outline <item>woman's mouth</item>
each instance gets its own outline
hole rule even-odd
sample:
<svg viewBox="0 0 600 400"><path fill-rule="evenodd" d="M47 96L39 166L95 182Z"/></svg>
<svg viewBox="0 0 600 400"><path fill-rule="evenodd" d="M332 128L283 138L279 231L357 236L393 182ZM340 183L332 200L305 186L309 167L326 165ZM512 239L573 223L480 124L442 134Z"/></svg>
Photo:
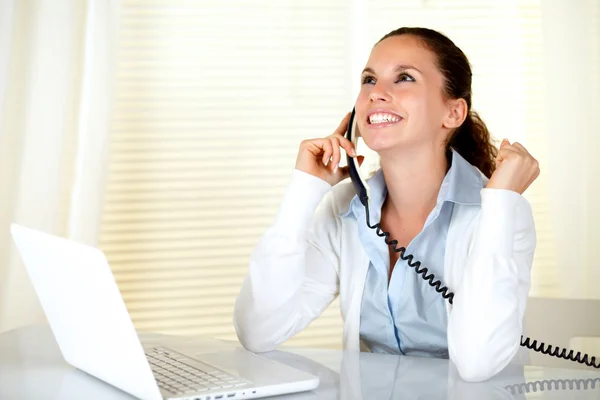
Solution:
<svg viewBox="0 0 600 400"><path fill-rule="evenodd" d="M403 118L395 114L384 112L375 112L368 115L367 120L369 127L386 127L400 122Z"/></svg>

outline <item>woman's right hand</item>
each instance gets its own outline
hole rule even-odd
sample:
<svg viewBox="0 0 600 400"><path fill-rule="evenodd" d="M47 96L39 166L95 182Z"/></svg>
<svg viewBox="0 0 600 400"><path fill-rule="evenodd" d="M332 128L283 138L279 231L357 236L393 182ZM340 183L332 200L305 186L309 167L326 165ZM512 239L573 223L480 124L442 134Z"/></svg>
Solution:
<svg viewBox="0 0 600 400"><path fill-rule="evenodd" d="M350 113L348 113L333 134L324 138L309 139L301 142L296 162L295 168L324 180L333 186L348 177L348 167L339 167L339 163L341 159L340 147L344 149L351 157L358 157L359 166L365 158L362 156L357 156L353 145L344 135L346 131L350 117Z"/></svg>

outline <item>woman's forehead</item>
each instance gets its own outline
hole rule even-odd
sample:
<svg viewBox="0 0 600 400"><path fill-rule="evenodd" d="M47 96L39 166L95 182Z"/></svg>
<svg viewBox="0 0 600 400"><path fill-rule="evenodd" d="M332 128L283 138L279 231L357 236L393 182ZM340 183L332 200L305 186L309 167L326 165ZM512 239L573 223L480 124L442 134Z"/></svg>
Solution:
<svg viewBox="0 0 600 400"><path fill-rule="evenodd" d="M421 71L425 72L430 69L435 68L435 59L433 53L425 47L421 40L411 35L401 35L387 38L377 44L372 50L368 62L366 66L376 71L379 69L394 69L399 65L412 65Z"/></svg>

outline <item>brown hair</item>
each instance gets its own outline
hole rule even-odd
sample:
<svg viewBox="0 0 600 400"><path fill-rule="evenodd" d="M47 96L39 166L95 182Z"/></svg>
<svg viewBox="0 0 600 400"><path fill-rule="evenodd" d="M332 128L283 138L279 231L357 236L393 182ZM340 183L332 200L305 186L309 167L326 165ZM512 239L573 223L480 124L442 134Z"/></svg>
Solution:
<svg viewBox="0 0 600 400"><path fill-rule="evenodd" d="M495 169L495 158L497 154L497 149L485 124L476 112L471 109L472 99L472 74L470 64L465 54L446 36L436 31L430 29L417 27L402 27L391 32L382 37L377 43L394 36L409 35L416 37L435 55L438 68L444 77L444 94L447 98L454 99L462 98L467 102L468 114L463 124L452 132L446 143L446 150L452 147L471 164L475 166L485 175L490 178Z"/></svg>

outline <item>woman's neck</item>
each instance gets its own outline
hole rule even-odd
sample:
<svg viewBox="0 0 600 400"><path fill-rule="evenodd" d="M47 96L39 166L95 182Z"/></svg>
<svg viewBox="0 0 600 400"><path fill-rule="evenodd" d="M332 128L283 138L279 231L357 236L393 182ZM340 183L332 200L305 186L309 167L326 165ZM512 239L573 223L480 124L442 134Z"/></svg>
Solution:
<svg viewBox="0 0 600 400"><path fill-rule="evenodd" d="M387 197L384 204L387 214L402 219L426 219L429 214L436 204L441 184L448 170L448 163L445 150L443 148L438 151L426 151L398 153L392 156L381 155L381 165L387 188Z"/></svg>

